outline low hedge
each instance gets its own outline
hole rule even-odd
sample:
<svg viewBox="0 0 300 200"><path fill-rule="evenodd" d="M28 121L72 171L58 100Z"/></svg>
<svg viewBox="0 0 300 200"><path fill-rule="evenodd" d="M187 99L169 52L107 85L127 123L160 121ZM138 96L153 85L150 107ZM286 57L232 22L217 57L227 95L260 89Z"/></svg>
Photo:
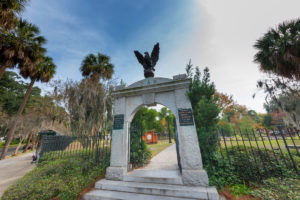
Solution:
<svg viewBox="0 0 300 200"><path fill-rule="evenodd" d="M2 200L24 200L22 199L31 200L48 200L53 199L72 200L76 199L81 192L95 181L99 177L103 175L108 164L107 162L97 165L91 160L88 160L82 157L76 156L72 158L63 158L55 160L45 160L30 172L7 189L2 196Z"/></svg>

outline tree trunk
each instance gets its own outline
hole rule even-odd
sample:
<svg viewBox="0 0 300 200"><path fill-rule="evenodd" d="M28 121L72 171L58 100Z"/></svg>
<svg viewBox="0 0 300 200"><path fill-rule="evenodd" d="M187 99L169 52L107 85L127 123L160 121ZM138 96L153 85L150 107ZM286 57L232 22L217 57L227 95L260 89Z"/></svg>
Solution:
<svg viewBox="0 0 300 200"><path fill-rule="evenodd" d="M34 146L33 144L33 149L37 149L37 146L39 141L40 135L37 135L35 141Z"/></svg>
<svg viewBox="0 0 300 200"><path fill-rule="evenodd" d="M7 139L1 155L0 160L5 158L5 156L7 152L9 145L13 137L16 127L18 121L20 117L21 116L28 99L29 96L33 86L35 82L35 79L32 79L28 89L27 90L23 100L21 104L17 113L17 117L13 122L7 134Z"/></svg>
<svg viewBox="0 0 300 200"><path fill-rule="evenodd" d="M5 72L6 68L7 67L2 66L1 68L0 66L0 79L1 79Z"/></svg>
<svg viewBox="0 0 300 200"><path fill-rule="evenodd" d="M28 149L30 142L30 141L32 137L33 133L31 132L28 137L27 140L27 144L26 142L25 148L23 152L26 152Z"/></svg>
<svg viewBox="0 0 300 200"><path fill-rule="evenodd" d="M32 142L31 147L32 151L34 151L37 139L38 136L37 135L32 137Z"/></svg>
<svg viewBox="0 0 300 200"><path fill-rule="evenodd" d="M24 138L22 135L20 138L20 141L16 149L14 154L12 155L17 155L19 149L24 139Z"/></svg>

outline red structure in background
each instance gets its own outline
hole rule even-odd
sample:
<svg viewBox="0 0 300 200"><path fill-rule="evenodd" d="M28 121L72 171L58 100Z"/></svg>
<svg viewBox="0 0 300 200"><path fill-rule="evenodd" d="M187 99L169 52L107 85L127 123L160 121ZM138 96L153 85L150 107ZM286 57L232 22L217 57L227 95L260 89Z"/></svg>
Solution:
<svg viewBox="0 0 300 200"><path fill-rule="evenodd" d="M154 133L154 131L147 131L145 135L141 137L143 138L142 139L146 141L147 144L157 144L158 140L158 138L157 134Z"/></svg>

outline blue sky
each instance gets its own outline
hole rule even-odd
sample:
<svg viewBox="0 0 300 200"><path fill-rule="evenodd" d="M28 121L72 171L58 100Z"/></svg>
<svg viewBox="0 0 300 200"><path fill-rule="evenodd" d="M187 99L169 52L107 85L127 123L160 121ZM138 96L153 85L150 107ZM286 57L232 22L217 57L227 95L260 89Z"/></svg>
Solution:
<svg viewBox="0 0 300 200"><path fill-rule="evenodd" d="M115 78L123 79L128 85L143 78L143 69L134 56L133 50L146 51L151 51L154 44L160 42L161 51L159 60L156 66L156 76L170 78L174 75L185 73L185 66L191 58L192 63L202 69L208 65L211 72L211 78L215 83L218 91L232 95L237 102L259 112L264 112L263 105L265 95L260 91L253 100L252 96L256 91L256 81L265 76L258 69L257 64L253 63L253 57L256 52L252 44L270 28L283 21L298 18L300 4L300 0L253 0L249 1L231 0L108 0L31 0L22 16L38 26L48 41L47 45L48 55L52 57L57 66L57 72L55 79L68 79L78 80L82 79L79 69L82 60L89 53L101 53L109 55L115 67ZM45 85L37 84L45 89Z"/></svg>
<svg viewBox="0 0 300 200"><path fill-rule="evenodd" d="M161 48L161 60L166 59L167 52L179 45L181 37L186 37L194 28L195 24L193 24L192 15L195 10L195 2L191 1L189 3L179 0L166 0L162 1L142 0L123 1L117 0L102 1L96 0L82 1L84 0L73 0L55 1L35 0L30 2L23 17L28 19L39 26L43 35L48 39L47 45L48 53L54 60L58 67L57 72L57 78L64 78L66 77L78 80L81 79L79 69L81 61L87 54L100 52L109 55L113 64L115 65L115 76L122 79L128 83L143 78L143 69L136 60L132 50L151 51L153 46L156 42L160 42ZM159 76L159 63L157 68Z"/></svg>

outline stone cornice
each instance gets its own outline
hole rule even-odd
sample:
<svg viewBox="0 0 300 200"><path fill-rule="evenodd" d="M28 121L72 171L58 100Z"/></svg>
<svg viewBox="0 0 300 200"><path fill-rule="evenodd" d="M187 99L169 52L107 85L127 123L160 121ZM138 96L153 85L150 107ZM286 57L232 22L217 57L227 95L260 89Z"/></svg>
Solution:
<svg viewBox="0 0 300 200"><path fill-rule="evenodd" d="M192 79L185 79L174 80L170 79L170 81L166 82L157 83L143 84L143 86L135 87L127 87L117 90L116 89L113 93L113 96L117 98L120 97L122 97L135 96L147 93L157 93L161 92L172 91L177 89L188 88L191 80ZM145 79L141 81L143 81L147 82L147 79Z"/></svg>

